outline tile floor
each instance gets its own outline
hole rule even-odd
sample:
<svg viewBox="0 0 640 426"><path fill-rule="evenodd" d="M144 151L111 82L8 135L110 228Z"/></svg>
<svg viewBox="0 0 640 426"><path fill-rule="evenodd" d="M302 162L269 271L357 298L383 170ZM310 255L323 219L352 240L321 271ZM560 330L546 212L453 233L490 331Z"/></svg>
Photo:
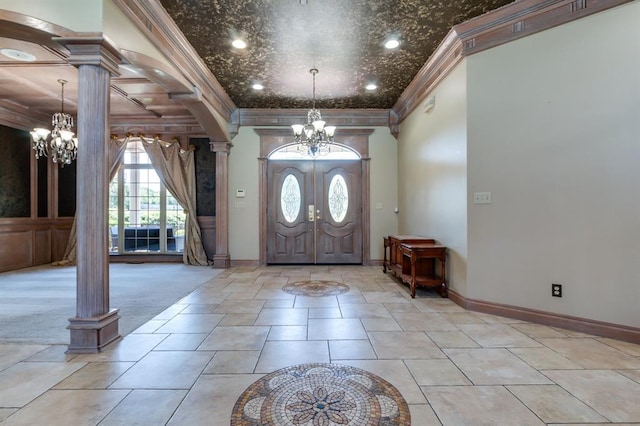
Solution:
<svg viewBox="0 0 640 426"><path fill-rule="evenodd" d="M410 299L407 288L375 267L346 266L342 267L273 267L225 270L102 353L91 355L65 355L66 345L0 344L0 425L228 425L234 403L246 388L266 374L293 364L320 362L345 364L372 372L392 383L409 403L413 425L447 425L640 424L640 346L619 341L464 310L449 300L427 291L419 291L416 299ZM289 295L280 289L288 282L310 279L341 281L351 288L346 294L319 298Z"/></svg>

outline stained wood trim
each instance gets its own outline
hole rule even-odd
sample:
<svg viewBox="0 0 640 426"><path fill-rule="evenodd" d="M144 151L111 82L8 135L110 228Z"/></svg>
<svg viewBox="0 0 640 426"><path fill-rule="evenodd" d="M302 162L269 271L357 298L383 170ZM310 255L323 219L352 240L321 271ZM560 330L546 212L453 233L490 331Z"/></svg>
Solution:
<svg viewBox="0 0 640 426"><path fill-rule="evenodd" d="M308 109L250 109L242 108L238 109L236 121L238 126L288 126L306 122ZM321 112L323 119L332 125L339 126L389 126L391 110L385 109L322 109Z"/></svg>
<svg viewBox="0 0 640 426"><path fill-rule="evenodd" d="M640 328L577 317L514 306L483 301L479 300L469 299L450 289L449 292L449 298L458 305L468 310L486 313L530 322L610 338L640 344Z"/></svg>
<svg viewBox="0 0 640 426"><path fill-rule="evenodd" d="M394 125L401 123L412 111L420 105L443 78L466 56L545 30L634 1L630 0L521 0L453 27L434 53L398 99L392 109L397 116L396 122L392 122L390 126L394 134Z"/></svg>

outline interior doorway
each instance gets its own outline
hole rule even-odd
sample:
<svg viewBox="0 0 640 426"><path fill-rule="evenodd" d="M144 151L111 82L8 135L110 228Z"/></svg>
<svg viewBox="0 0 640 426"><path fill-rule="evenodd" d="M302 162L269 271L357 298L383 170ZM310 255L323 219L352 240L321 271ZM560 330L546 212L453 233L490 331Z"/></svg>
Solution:
<svg viewBox="0 0 640 426"><path fill-rule="evenodd" d="M269 160L267 168L268 195L267 210L267 264L363 264L362 180L362 160L337 160L321 159L319 160Z"/></svg>

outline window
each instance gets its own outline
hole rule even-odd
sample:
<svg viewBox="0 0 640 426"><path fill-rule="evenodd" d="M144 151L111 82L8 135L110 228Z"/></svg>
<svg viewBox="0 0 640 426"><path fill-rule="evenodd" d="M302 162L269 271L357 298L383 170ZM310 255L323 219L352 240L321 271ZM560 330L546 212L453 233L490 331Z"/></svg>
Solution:
<svg viewBox="0 0 640 426"><path fill-rule="evenodd" d="M110 184L109 205L110 253L168 253L183 252L186 217L182 208L161 182L152 165L140 141L129 142L125 152L124 163Z"/></svg>

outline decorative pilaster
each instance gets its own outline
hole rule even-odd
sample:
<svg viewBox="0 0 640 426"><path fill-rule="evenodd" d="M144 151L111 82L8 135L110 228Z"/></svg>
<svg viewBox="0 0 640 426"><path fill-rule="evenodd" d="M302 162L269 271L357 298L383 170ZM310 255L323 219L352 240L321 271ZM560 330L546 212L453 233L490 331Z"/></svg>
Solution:
<svg viewBox="0 0 640 426"><path fill-rule="evenodd" d="M120 338L118 327L118 309L110 309L109 296L108 218L108 156L110 89L110 73L118 75L119 52L101 37L56 39L68 48L71 54L68 62L78 67L78 115L77 119L78 141L77 170L77 312L76 317L69 319L70 341L67 353L97 353L110 343Z"/></svg>
<svg viewBox="0 0 640 426"><path fill-rule="evenodd" d="M216 153L216 246L213 261L213 268L226 268L230 267L229 243L229 208L228 204L229 184L228 159L232 145L229 141L217 142L210 142L211 150Z"/></svg>

